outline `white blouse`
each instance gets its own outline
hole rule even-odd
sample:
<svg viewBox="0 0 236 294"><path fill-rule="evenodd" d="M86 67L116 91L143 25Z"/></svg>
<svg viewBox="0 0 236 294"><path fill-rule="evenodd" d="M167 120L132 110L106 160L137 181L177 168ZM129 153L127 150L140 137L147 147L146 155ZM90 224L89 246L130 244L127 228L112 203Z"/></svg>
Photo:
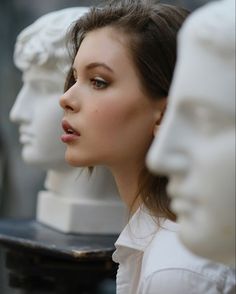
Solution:
<svg viewBox="0 0 236 294"><path fill-rule="evenodd" d="M191 253L182 245L177 236L178 225L168 220L163 220L160 228L148 213L146 209L142 208L137 211L132 217L128 224L123 230L115 244L116 250L113 254L113 260L119 264L117 275L117 294L235 294L235 270L228 267L196 256Z"/></svg>

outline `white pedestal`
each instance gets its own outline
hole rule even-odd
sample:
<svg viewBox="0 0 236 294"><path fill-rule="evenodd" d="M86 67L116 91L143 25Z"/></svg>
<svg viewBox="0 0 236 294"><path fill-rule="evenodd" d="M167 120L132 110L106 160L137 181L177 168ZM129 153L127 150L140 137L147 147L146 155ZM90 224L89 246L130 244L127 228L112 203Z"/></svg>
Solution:
<svg viewBox="0 0 236 294"><path fill-rule="evenodd" d="M117 201L113 199L111 200L107 199L103 200L99 199L80 199L73 197L64 197L61 195L54 194L50 191L41 191L38 195L36 217L37 221L56 229L65 233L78 233L101 234L115 234L121 232L127 221L127 213L123 203L118 199Z"/></svg>

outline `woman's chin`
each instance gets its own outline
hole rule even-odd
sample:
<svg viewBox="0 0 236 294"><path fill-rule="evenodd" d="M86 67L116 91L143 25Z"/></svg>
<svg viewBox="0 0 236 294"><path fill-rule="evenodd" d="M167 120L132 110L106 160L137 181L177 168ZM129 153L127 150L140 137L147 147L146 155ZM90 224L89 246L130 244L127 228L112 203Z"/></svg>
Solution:
<svg viewBox="0 0 236 294"><path fill-rule="evenodd" d="M77 156L76 157L66 153L65 155L65 159L67 163L71 166L76 167L86 167L91 166L91 162L87 160L80 158Z"/></svg>

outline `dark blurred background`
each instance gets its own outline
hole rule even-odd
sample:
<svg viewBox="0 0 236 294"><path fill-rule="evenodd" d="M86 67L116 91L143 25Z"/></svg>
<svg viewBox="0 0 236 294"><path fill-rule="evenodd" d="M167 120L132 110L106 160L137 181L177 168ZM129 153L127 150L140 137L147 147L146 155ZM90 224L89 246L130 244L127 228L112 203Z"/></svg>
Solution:
<svg viewBox="0 0 236 294"><path fill-rule="evenodd" d="M15 68L12 60L15 41L17 36L25 27L29 25L39 17L49 12L69 7L97 5L101 1L97 0L68 0L0 0L0 219L3 217L26 218L34 218L35 214L35 206L37 193L43 186L44 172L32 167L25 165L21 158L21 148L18 139L18 133L17 126L13 124L9 121L9 112L22 85L20 72ZM23 292L7 288L7 277L4 268L4 251L0 249L0 294L18 294ZM192 11L209 1L205 0L164 0L159 2L175 4L185 7Z"/></svg>

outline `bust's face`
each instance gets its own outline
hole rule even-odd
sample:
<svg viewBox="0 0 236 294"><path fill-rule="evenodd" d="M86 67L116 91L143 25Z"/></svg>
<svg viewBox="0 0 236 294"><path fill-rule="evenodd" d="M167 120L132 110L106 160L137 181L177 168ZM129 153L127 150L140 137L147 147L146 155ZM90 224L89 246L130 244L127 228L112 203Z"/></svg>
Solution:
<svg viewBox="0 0 236 294"><path fill-rule="evenodd" d="M148 154L147 162L150 169L157 173L169 176L168 192L172 199L172 209L177 213L180 226L180 237L184 244L195 253L207 258L233 265L235 258L235 67L235 62L231 56L225 56L205 47L204 43L200 44L193 41L188 35L183 37L179 49L180 54L170 94L168 109L159 134L156 138Z"/></svg>
<svg viewBox="0 0 236 294"><path fill-rule="evenodd" d="M57 167L64 163L64 158L65 148L60 140L61 130L61 121L63 113L59 105L59 99L63 92L64 81L65 77L57 73L56 69L49 69L45 67L33 66L30 69L23 72L23 85L10 112L10 119L19 125L20 141L22 145L22 156L25 162L30 164L39 166L45 169Z"/></svg>

